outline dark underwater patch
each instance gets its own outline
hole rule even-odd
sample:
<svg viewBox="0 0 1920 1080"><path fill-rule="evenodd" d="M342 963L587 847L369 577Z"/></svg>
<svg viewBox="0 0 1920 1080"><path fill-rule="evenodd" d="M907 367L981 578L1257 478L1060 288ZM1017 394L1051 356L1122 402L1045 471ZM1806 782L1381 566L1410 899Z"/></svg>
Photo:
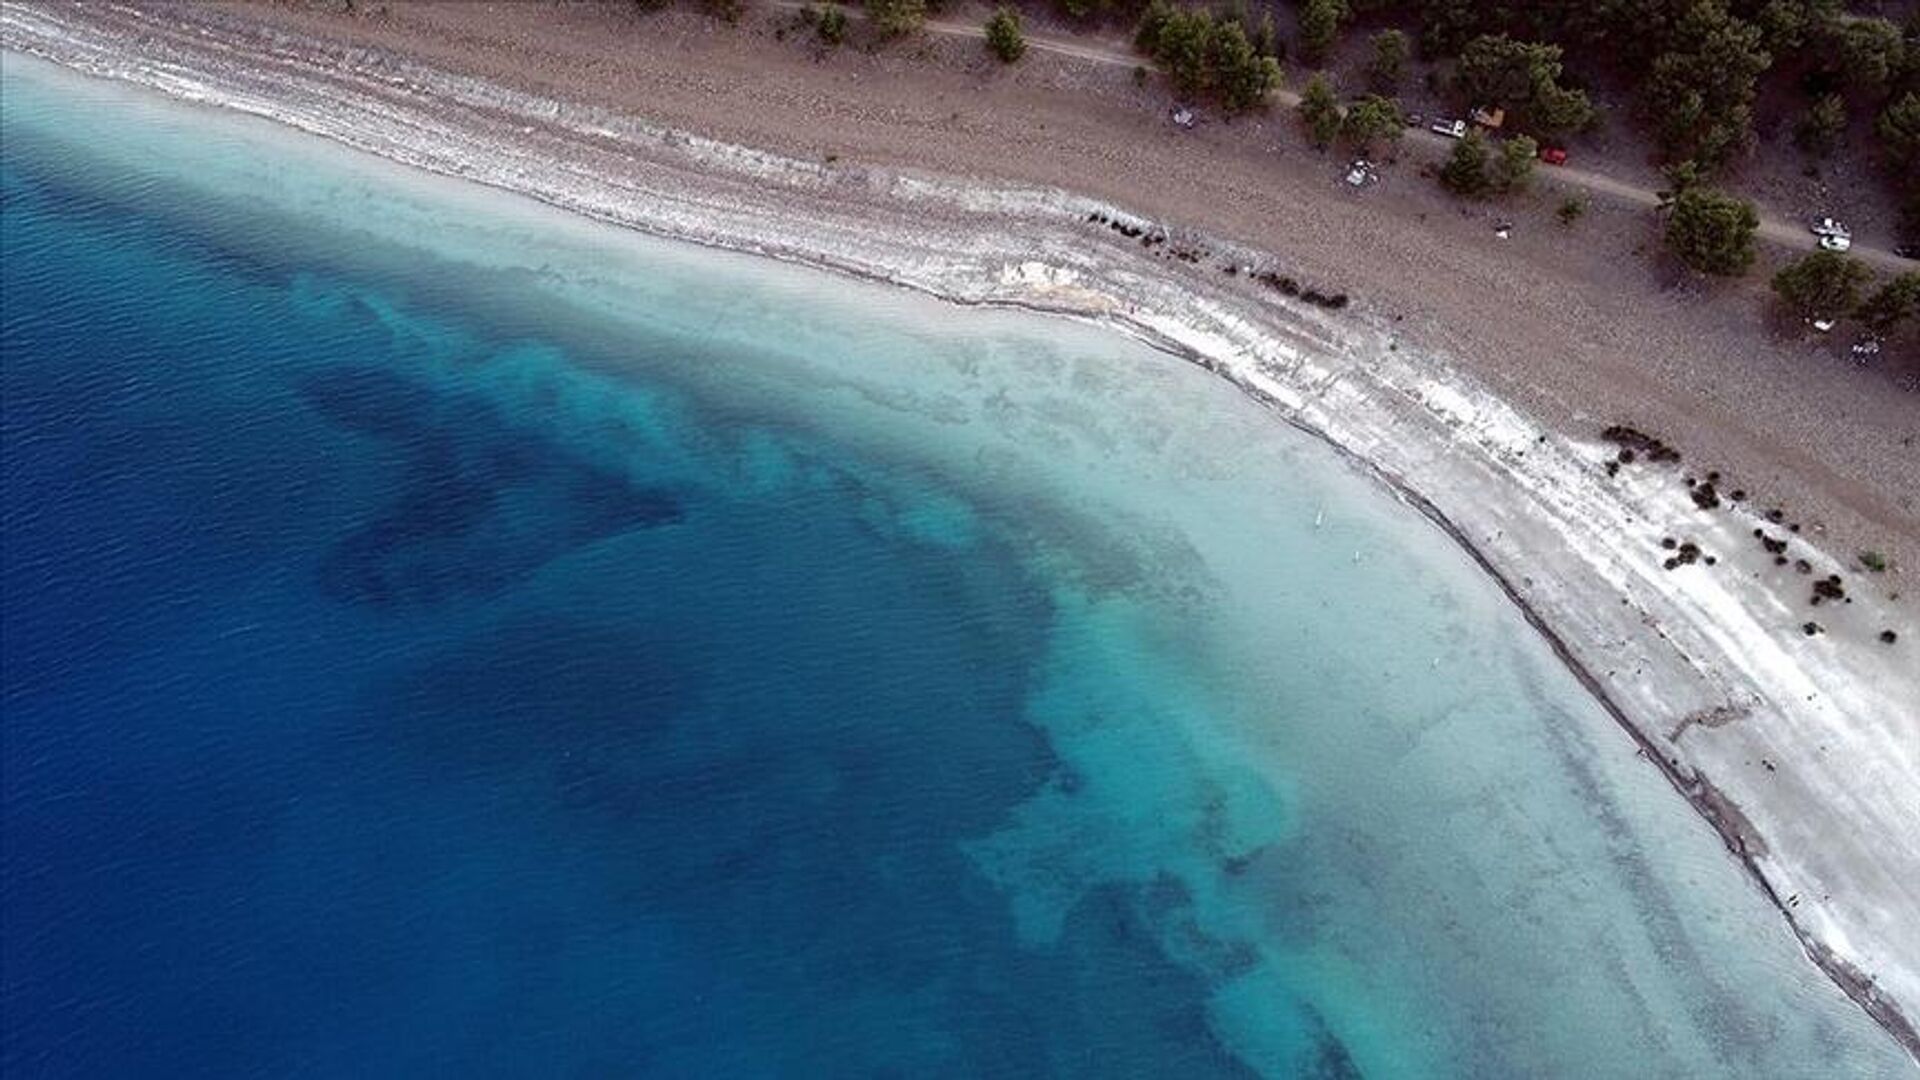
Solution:
<svg viewBox="0 0 1920 1080"><path fill-rule="evenodd" d="M323 591L339 600L379 608L435 605L459 598L492 596L576 549L631 531L675 523L685 516L681 497L666 489L638 484L547 433L511 423L500 408L479 393L442 390L383 368L341 367L301 382L301 398L338 428L387 443L400 457L398 492L375 517L340 537L318 569Z"/></svg>

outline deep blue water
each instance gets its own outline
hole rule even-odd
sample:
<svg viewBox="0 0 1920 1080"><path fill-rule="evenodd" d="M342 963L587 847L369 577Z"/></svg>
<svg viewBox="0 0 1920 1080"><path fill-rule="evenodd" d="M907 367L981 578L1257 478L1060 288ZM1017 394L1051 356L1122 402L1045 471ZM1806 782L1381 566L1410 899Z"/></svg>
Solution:
<svg viewBox="0 0 1920 1080"><path fill-rule="evenodd" d="M1812 968L1762 895L1485 579L1424 522L1218 381L1094 329L901 299L890 291L631 238L510 198L408 173L259 124L6 58L0 120L0 1071L8 1077L236 1076L1702 1077L1907 1076L1911 1062Z"/></svg>
<svg viewBox="0 0 1920 1080"><path fill-rule="evenodd" d="M4 354L5 1062L9 1075L926 1075L1242 1075L1208 1030L1206 981L1164 954L1141 920L1168 896L1116 888L1079 905L1053 948L1021 946L1006 902L963 851L1044 786L1067 782L1047 740L1023 715L1050 608L1030 569L985 538L963 553L904 541L870 522L874 485L924 482L836 464L837 448L788 436L779 452L806 465L790 484L732 485L702 454L744 436L671 389L611 381L546 342L509 338L382 284L236 248L164 211L165 192L75 184L24 136L9 144L4 173ZM560 423L555 400L599 396L612 421L585 429Z"/></svg>

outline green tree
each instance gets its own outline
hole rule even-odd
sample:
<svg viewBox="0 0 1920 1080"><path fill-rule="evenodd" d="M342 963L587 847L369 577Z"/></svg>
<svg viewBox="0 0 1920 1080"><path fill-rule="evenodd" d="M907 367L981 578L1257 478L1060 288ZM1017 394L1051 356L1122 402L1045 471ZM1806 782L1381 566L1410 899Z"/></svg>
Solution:
<svg viewBox="0 0 1920 1080"><path fill-rule="evenodd" d="M1758 216L1751 203L1694 183L1679 190L1674 199L1664 235L1667 245L1688 267L1708 274L1732 276L1744 273L1754 260L1754 236L1758 226Z"/></svg>
<svg viewBox="0 0 1920 1080"><path fill-rule="evenodd" d="M1820 157L1829 155L1845 132L1847 119L1844 99L1839 94L1829 93L1816 98L1796 124L1795 137L1797 144L1808 153Z"/></svg>
<svg viewBox="0 0 1920 1080"><path fill-rule="evenodd" d="M1391 99L1376 95L1367 95L1354 102L1347 108L1341 129L1341 134L1364 153L1370 152L1376 142L1398 140L1404 131L1405 123L1399 108Z"/></svg>
<svg viewBox="0 0 1920 1080"><path fill-rule="evenodd" d="M1523 190L1529 182L1533 171L1538 151L1537 142L1528 136L1521 135L1509 138L1500 145L1498 156L1492 171L1492 185L1495 190L1503 192Z"/></svg>
<svg viewBox="0 0 1920 1080"><path fill-rule="evenodd" d="M1876 129L1883 151L1896 170L1909 173L1920 166L1920 93L1909 91L1888 104L1876 120Z"/></svg>
<svg viewBox="0 0 1920 1080"><path fill-rule="evenodd" d="M1002 5L987 21L985 28L987 46L1002 62L1010 64L1020 59L1026 50L1020 13L1013 9Z"/></svg>
<svg viewBox="0 0 1920 1080"><path fill-rule="evenodd" d="M1758 77L1773 61L1762 46L1760 29L1731 15L1720 0L1694 0L1672 33L1671 47L1656 58L1643 84L1642 101L1664 150L1674 160L1692 159L1707 168L1718 167L1747 145L1752 138L1752 105Z"/></svg>
<svg viewBox="0 0 1920 1080"><path fill-rule="evenodd" d="M864 0L869 20L882 36L890 38L906 35L920 28L926 18L926 0Z"/></svg>
<svg viewBox="0 0 1920 1080"><path fill-rule="evenodd" d="M1875 331L1883 333L1890 331L1899 323L1920 313L1920 271L1908 271L1889 280L1867 298L1856 314Z"/></svg>
<svg viewBox="0 0 1920 1080"><path fill-rule="evenodd" d="M1161 0L1154 0L1137 27L1135 46L1156 61L1182 95L1193 95L1205 90L1208 81L1207 50L1213 27L1212 17L1207 12L1177 8Z"/></svg>
<svg viewBox="0 0 1920 1080"><path fill-rule="evenodd" d="M1773 55L1779 56L1798 50L1808 41L1827 34L1842 13L1840 0L1769 0L1751 17L1761 31L1763 47Z"/></svg>
<svg viewBox="0 0 1920 1080"><path fill-rule="evenodd" d="M1297 109L1314 145L1323 148L1331 144L1341 131L1344 117L1335 95L1323 74L1316 73L1304 87Z"/></svg>
<svg viewBox="0 0 1920 1080"><path fill-rule="evenodd" d="M1899 28L1883 18L1849 18L1837 22L1833 32L1841 64L1849 81L1870 91L1882 90L1904 66L1906 46Z"/></svg>
<svg viewBox="0 0 1920 1080"><path fill-rule="evenodd" d="M1369 83L1380 93L1390 95L1398 89L1410 51L1409 39L1405 33L1397 29L1387 29L1374 34L1371 39L1373 54L1368 70Z"/></svg>
<svg viewBox="0 0 1920 1080"><path fill-rule="evenodd" d="M1477 130L1470 132L1455 144L1439 175L1440 183L1455 194L1471 197L1481 197L1491 190L1493 182L1489 174L1489 153L1485 138Z"/></svg>
<svg viewBox="0 0 1920 1080"><path fill-rule="evenodd" d="M1323 60L1329 53L1337 40L1341 23L1348 17L1349 10L1345 0L1304 0L1299 10L1298 21L1300 48L1305 58L1313 63Z"/></svg>
<svg viewBox="0 0 1920 1080"><path fill-rule="evenodd" d="M1704 178L1698 164L1690 159L1665 166L1661 171L1667 187L1657 192L1660 210L1670 210L1680 194L1701 184Z"/></svg>
<svg viewBox="0 0 1920 1080"><path fill-rule="evenodd" d="M1593 120L1593 108L1582 91L1561 87L1559 80L1563 69L1560 46L1519 41L1502 34L1476 36L1462 51L1454 73L1454 89L1473 105L1503 106L1516 113L1517 121L1548 133L1582 128Z"/></svg>
<svg viewBox="0 0 1920 1080"><path fill-rule="evenodd" d="M1145 12L1136 30L1135 44L1165 71L1179 93L1186 95L1214 94L1229 113L1261 105L1282 79L1278 63L1271 55L1263 55L1248 38L1244 27L1236 16L1218 20L1207 11L1182 9L1157 0Z"/></svg>
<svg viewBox="0 0 1920 1080"><path fill-rule="evenodd" d="M1859 302L1861 290L1871 278L1871 271L1857 259L1835 252L1822 250L1814 252L1782 268L1772 279L1772 286L1779 299L1799 317L1839 318L1851 314Z"/></svg>
<svg viewBox="0 0 1920 1080"><path fill-rule="evenodd" d="M1263 104L1282 78L1276 59L1258 54L1238 21L1214 24L1207 45L1207 63L1213 88L1223 108L1230 113L1245 111Z"/></svg>

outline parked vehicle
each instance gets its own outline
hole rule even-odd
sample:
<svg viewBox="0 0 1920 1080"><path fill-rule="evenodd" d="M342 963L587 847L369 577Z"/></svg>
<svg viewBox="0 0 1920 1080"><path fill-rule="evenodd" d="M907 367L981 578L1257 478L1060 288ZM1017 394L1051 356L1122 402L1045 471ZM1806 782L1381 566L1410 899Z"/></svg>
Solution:
<svg viewBox="0 0 1920 1080"><path fill-rule="evenodd" d="M1823 334L1829 332L1836 324L1836 320L1828 317L1816 317L1808 320L1813 329L1818 332Z"/></svg>
<svg viewBox="0 0 1920 1080"><path fill-rule="evenodd" d="M1893 253L1899 257L1910 260L1920 260L1920 245L1900 245L1893 248Z"/></svg>
<svg viewBox="0 0 1920 1080"><path fill-rule="evenodd" d="M1173 122L1181 128L1190 129L1195 126L1197 119L1195 112L1191 108L1184 106L1178 106L1172 112L1171 117Z"/></svg>
<svg viewBox="0 0 1920 1080"><path fill-rule="evenodd" d="M1468 128L1467 120L1439 118L1430 126L1430 130L1443 136L1457 139L1464 138Z"/></svg>
<svg viewBox="0 0 1920 1080"><path fill-rule="evenodd" d="M1425 121L1423 115L1418 112L1408 112L1403 115L1403 119L1406 126L1415 128L1423 126Z"/></svg>
<svg viewBox="0 0 1920 1080"><path fill-rule="evenodd" d="M1814 222L1810 227L1812 232L1818 236L1838 236L1850 238L1850 230L1838 221L1829 217L1823 217Z"/></svg>
<svg viewBox="0 0 1920 1080"><path fill-rule="evenodd" d="M1821 236L1819 246L1825 250L1837 252L1844 252L1849 250L1851 246L1851 240L1849 236L1835 233Z"/></svg>
<svg viewBox="0 0 1920 1080"><path fill-rule="evenodd" d="M1350 166L1344 178L1346 183L1355 187L1362 187L1376 178L1373 164L1365 159L1356 159Z"/></svg>
<svg viewBox="0 0 1920 1080"><path fill-rule="evenodd" d="M1556 147L1545 147L1540 150L1539 157L1546 164L1556 166L1564 166L1569 156L1564 148Z"/></svg>

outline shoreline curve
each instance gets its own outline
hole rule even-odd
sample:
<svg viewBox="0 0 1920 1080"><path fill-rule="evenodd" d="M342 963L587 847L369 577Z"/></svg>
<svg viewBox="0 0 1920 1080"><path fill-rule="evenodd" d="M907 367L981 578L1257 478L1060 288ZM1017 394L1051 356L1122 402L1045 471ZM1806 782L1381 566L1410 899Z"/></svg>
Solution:
<svg viewBox="0 0 1920 1080"><path fill-rule="evenodd" d="M350 51L273 35L265 53L249 56L246 28L208 14L192 32L116 40L113 19L158 22L128 11L53 14L10 3L0 13L0 45L75 70L258 116L400 164L530 197L558 209L647 234L912 289L952 304L1017 309L1099 324L1226 379L1279 419L1327 444L1450 537L1496 583L1562 662L1707 822L1798 938L1810 961L1920 1062L1920 908L1898 882L1920 881L1920 826L1904 853L1879 850L1890 830L1920 824L1920 807L1892 798L1881 820L1855 821L1850 799L1821 803L1811 831L1837 831L1841 856L1812 851L1779 822L1811 811L1792 801L1773 807L1749 785L1715 783L1752 744L1680 743L1692 716L1731 705L1781 727L1813 723L1813 736L1861 718L1883 726L1889 740L1917 734L1920 718L1896 715L1898 700L1920 701L1920 678L1854 659L1766 673L1753 667L1800 655L1775 642L1757 658L1733 656L1766 624L1722 626L1715 613L1763 607L1752 591L1661 589L1661 578L1631 564L1637 541L1692 507L1650 484L1617 493L1589 480L1598 440L1533 424L1443 362L1400 341L1360 304L1338 317L1256 291L1239 271L1223 284L1078 228L1094 214L1173 237L1235 267L1285 267L1282 257L1136 216L1119 207L1062 191L977 185L894 170L818 165L578 110L362 48ZM572 189L528 171L555 143L567 143L589 167L596 151L634 156L653 168L642 180ZM486 175L476 160L372 126L370 118L400 107L446 122L449 143L510 145L510 129L524 126L522 142ZM297 99L312 86L359 93L358 116ZM1565 547L1579 558L1536 577L1528 556ZM1840 704L1806 716L1791 701L1807 685ZM1043 235L992 235L986 222L1045 222ZM881 223L839 238L839 223L878 205ZM768 243L761 225L776 219L798 223L785 243ZM1855 906L1796 902L1837 888L1854 893ZM1608 680L1630 662L1657 675L1626 686ZM1602 529L1642 526L1611 544L1577 543ZM934 216L932 236L879 234ZM275 99L272 83L291 73L308 79ZM215 49L258 64L221 71ZM1776 746L1782 732L1767 728L1758 745ZM1920 769L1893 768L1890 779L1920 777ZM1764 723L1713 730L1746 734ZM1531 449L1548 465L1519 462ZM1670 735L1659 719L1680 719Z"/></svg>

